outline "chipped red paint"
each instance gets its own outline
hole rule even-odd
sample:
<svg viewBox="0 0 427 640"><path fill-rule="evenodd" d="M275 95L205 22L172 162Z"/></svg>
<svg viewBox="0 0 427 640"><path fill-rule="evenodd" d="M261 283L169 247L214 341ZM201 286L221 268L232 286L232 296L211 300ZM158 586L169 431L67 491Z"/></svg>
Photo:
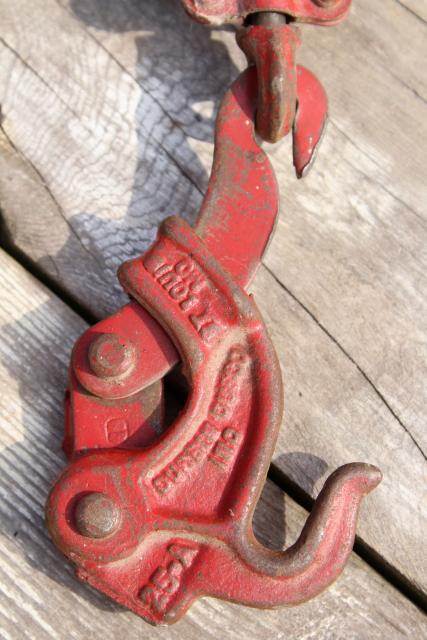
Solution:
<svg viewBox="0 0 427 640"><path fill-rule="evenodd" d="M297 77L295 57L296 50L300 43L298 32L294 27L285 24L272 26L261 24L257 24L240 30L237 35L237 41L251 63L256 64L258 81L258 105L256 121L257 131L262 138L269 142L276 142L290 132L294 121L297 102Z"/></svg>
<svg viewBox="0 0 427 640"><path fill-rule="evenodd" d="M296 544L280 554L257 543L252 531L252 516L265 480L282 417L282 384L279 364L256 304L244 290L257 268L271 236L277 213L277 187L271 165L254 138L254 123L257 88L255 68L244 73L226 95L218 119L214 165L209 187L195 230L175 217L163 222L156 242L144 255L121 266L118 277L132 301L113 316L94 326L79 339L73 354L66 408L66 435L64 447L71 460L50 493L46 509L47 523L54 542L76 565L79 577L153 624L170 624L178 620L196 598L207 595L258 607L296 604L314 597L340 574L352 549L360 500L382 479L378 469L362 463L343 466L328 479ZM180 359L190 392L183 411L164 432L162 377ZM302 110L300 135L308 136L309 115ZM296 81L309 77L301 67Z"/></svg>
<svg viewBox="0 0 427 640"><path fill-rule="evenodd" d="M380 470L365 464L346 465L329 478L298 541L283 554L261 547L252 532L252 516L264 482L282 417L282 388L279 363L255 303L222 267L196 233L182 219L170 218L162 224L157 241L145 255L122 265L119 278L127 293L159 320L180 352L191 391L185 409L166 432L151 448L131 450L111 449L78 457L62 474L49 496L46 521L55 544L77 565L79 577L154 624L169 624L178 620L197 597L208 595L259 607L296 604L317 595L339 575L351 552L360 500L380 482ZM190 306L161 278L171 270L199 283Z"/></svg>
<svg viewBox="0 0 427 640"><path fill-rule="evenodd" d="M156 403L161 403L162 391L160 381L180 359L177 349L155 318L133 300L112 316L91 327L77 342L73 351L70 381L71 396L68 404L65 449L68 456L72 457L73 453L113 446L142 446L154 441L161 431L162 411L156 409ZM215 256L240 285L246 287L254 275L273 231L278 210L278 194L276 180L269 160L256 142L253 125L257 91L256 71L252 67L235 83L224 99L217 119L215 151L212 174L196 227L198 233ZM298 92L306 97L299 106L294 129L294 161L298 174L302 173L319 141L324 121L326 97L314 75L302 67L297 67ZM135 352L134 366L124 375L107 377L97 376L89 362L90 345L105 334L114 334L133 345ZM124 405L127 412L121 423L114 423L114 429L107 422L109 401L120 400L114 406ZM179 286L186 292L189 304L197 283L186 279ZM173 279L179 280L180 274L163 273L163 283L173 285ZM93 416L91 430L86 427L89 414ZM150 392L144 390L157 383Z"/></svg>
<svg viewBox="0 0 427 640"><path fill-rule="evenodd" d="M326 94L321 84L315 75L303 67L295 65L295 52L299 42L298 35L294 27L283 25L275 26L255 25L240 30L237 35L238 42L250 61L256 65L258 83L256 124L257 132L266 141L275 142L293 130L293 156L295 169L299 178L305 175L313 160L327 119L328 103Z"/></svg>
<svg viewBox="0 0 427 640"><path fill-rule="evenodd" d="M85 332L77 342L72 354L71 396L69 404L66 453L71 457L73 448L79 452L94 448L104 448L118 443L108 443L107 434L101 439L109 401L122 399L121 404L128 408L127 431L123 430L122 446L147 444L155 439L159 434L158 415L153 413L153 402L136 395L161 380L180 359L177 349L156 319L133 300L112 316L101 321ZM278 189L272 166L255 139L253 123L256 103L257 83L255 69L248 69L225 95L217 119L214 160L211 178L196 226L199 235L221 264L241 286L246 287L254 276L273 231L278 211ZM107 378L97 376L90 364L89 357L91 344L106 334L115 334L135 347L135 360L133 368L126 374ZM184 272L178 273L165 271L161 276L161 282L185 298L189 306L197 291L197 280ZM91 413L96 417L91 430L86 429ZM134 435L138 430L139 440Z"/></svg>

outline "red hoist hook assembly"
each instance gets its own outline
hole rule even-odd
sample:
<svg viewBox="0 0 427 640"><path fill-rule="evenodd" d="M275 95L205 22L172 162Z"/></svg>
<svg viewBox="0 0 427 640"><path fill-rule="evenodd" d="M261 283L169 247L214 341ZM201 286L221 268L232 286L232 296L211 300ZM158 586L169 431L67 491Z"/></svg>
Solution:
<svg viewBox="0 0 427 640"><path fill-rule="evenodd" d="M237 37L253 66L244 71L224 97L217 119L214 162L208 190L194 230L179 218L169 218L161 225L156 242L143 256L122 264L118 278L132 300L115 314L92 327L78 340L73 352L66 403L66 429L64 449L70 461L49 495L46 521L55 544L76 564L78 576L153 624L169 624L178 620L197 597L212 596L256 607L297 604L316 596L340 574L352 549L359 505L363 497L377 485L382 477L378 468L362 463L344 465L328 478L297 542L281 554L262 547L252 533L252 516L265 480L282 417L282 383L276 354L253 298L245 290L258 267L273 230L278 208L277 184L269 160L255 139L255 126L262 137L273 141L294 129L294 163L300 176L311 160L326 117L326 96L314 75L293 63L297 37L293 24L296 20L333 25L347 13L351 0L242 0L183 0L189 13L206 22L246 20ZM163 378L178 363L190 389L185 406L169 427L164 429Z"/></svg>

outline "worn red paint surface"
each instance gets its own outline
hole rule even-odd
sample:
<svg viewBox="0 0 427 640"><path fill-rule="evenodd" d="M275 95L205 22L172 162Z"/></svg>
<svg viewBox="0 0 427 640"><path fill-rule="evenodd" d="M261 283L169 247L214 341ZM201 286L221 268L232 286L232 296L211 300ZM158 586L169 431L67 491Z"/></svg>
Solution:
<svg viewBox="0 0 427 640"><path fill-rule="evenodd" d="M257 543L252 531L252 516L264 483L282 418L282 385L277 358L254 300L243 291L255 272L273 229L277 212L277 187L270 164L254 138L254 116L257 89L255 68L242 75L225 98L219 117L213 174L195 231L175 217L164 221L156 241L146 254L121 266L119 278L133 302L89 330L76 344L70 373L65 447L71 461L50 493L46 511L48 528L55 543L76 565L78 576L153 624L171 624L180 618L196 598L207 595L258 607L296 604L317 595L339 575L352 549L360 500L381 481L379 469L362 463L343 466L328 479L297 543L282 553L274 552ZM180 359L190 392L184 410L164 433L162 429L162 375Z"/></svg>
<svg viewBox="0 0 427 640"><path fill-rule="evenodd" d="M180 355L159 322L133 300L112 316L91 327L77 342L72 355L71 395L68 410L66 446L67 455L96 448L122 445L126 446L148 444L161 432L160 419L163 414L155 409L155 397L160 401L161 389L158 385L155 391L143 393L144 389L160 381L180 359ZM254 275L273 231L278 210L278 193L276 181L270 162L256 141L253 126L257 92L256 69L250 68L225 96L217 119L215 153L211 178L195 229L212 253L241 286L246 287ZM294 163L299 174L307 166L320 138L324 123L327 100L322 88L312 73L302 67L297 67L298 93L304 97L298 109L294 131ZM135 352L135 363L127 375L100 377L93 371L89 361L90 345L104 334L114 334L133 345ZM114 423L110 430L102 428L109 408L125 407L127 414L126 423ZM93 412L92 429L86 429L89 412ZM164 273L164 282L170 281L175 276Z"/></svg>
<svg viewBox="0 0 427 640"><path fill-rule="evenodd" d="M237 41L251 63L255 64L257 69L258 87L256 125L257 131L264 141L276 142L291 131L295 117L297 98L296 50L300 42L298 32L295 27L284 24L271 26L262 24L242 28L237 35Z"/></svg>
<svg viewBox="0 0 427 640"><path fill-rule="evenodd" d="M119 277L127 292L160 320L180 351L191 391L185 410L156 444L144 450L109 450L80 457L67 468L51 493L46 514L52 537L61 550L77 564L79 576L153 623L171 623L178 619L196 597L207 594L259 607L299 603L321 592L341 571L352 548L358 507L361 498L377 484L381 476L376 468L361 464L344 467L330 479L298 543L281 555L264 548L254 539L251 527L252 515L268 469L282 415L282 389L278 362L256 306L218 263L197 235L183 222L172 218L163 224L157 241L146 255L122 266ZM83 528L75 513L88 494L102 494L114 508L114 527L107 520L108 534L104 537L86 535L99 521L101 515L83 510L88 520ZM189 282L199 281L196 299L188 306L184 294L178 295L163 279L166 267Z"/></svg>

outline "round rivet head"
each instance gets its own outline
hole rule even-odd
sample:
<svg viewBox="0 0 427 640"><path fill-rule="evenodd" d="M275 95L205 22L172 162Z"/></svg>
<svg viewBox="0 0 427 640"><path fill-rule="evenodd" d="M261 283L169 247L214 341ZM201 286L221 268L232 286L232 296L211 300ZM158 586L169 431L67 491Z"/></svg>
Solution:
<svg viewBox="0 0 427 640"><path fill-rule="evenodd" d="M75 507L74 518L76 528L79 533L86 537L99 539L107 537L116 531L120 523L120 509L111 498L101 493L90 493L80 499Z"/></svg>
<svg viewBox="0 0 427 640"><path fill-rule="evenodd" d="M90 367L95 374L100 378L123 377L131 372L135 364L136 355L134 346L127 340L115 334L102 334L91 343L88 354Z"/></svg>

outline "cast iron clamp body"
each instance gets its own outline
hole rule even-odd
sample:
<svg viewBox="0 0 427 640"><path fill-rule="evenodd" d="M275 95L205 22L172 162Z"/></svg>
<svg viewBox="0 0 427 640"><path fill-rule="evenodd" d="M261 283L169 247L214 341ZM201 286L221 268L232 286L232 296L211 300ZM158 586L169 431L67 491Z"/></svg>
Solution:
<svg viewBox="0 0 427 640"><path fill-rule="evenodd" d="M242 74L226 94L217 119L214 164L208 189L195 230L176 217L163 222L156 241L144 256L123 264L119 271L120 280L132 302L88 330L76 344L72 358L66 402L66 427L64 450L71 461L51 491L47 506L47 523L54 542L76 564L79 577L154 624L171 624L180 618L196 598L209 595L261 608L304 602L319 593L340 574L351 551L360 501L382 479L378 468L361 463L344 465L328 478L297 542L284 552L271 551L259 544L252 533L252 516L267 474L282 416L282 383L277 358L255 302L244 292L260 262L272 233L278 209L277 185L269 160L255 140L255 112L260 103L260 69L258 64ZM308 85L325 96L317 80L306 69L298 68L295 94L308 97L293 118L295 148L309 159L324 125L326 99L319 111L311 112ZM184 409L167 430L163 429L163 376L180 361L190 391ZM277 2L276 11L288 5L330 11L329 23L338 19L331 5L348 8L350 1L325 2L306 0ZM229 9L262 5L262 1L242 2L222 2ZM188 9L222 4L184 1ZM298 127L313 131L310 140L298 134Z"/></svg>

